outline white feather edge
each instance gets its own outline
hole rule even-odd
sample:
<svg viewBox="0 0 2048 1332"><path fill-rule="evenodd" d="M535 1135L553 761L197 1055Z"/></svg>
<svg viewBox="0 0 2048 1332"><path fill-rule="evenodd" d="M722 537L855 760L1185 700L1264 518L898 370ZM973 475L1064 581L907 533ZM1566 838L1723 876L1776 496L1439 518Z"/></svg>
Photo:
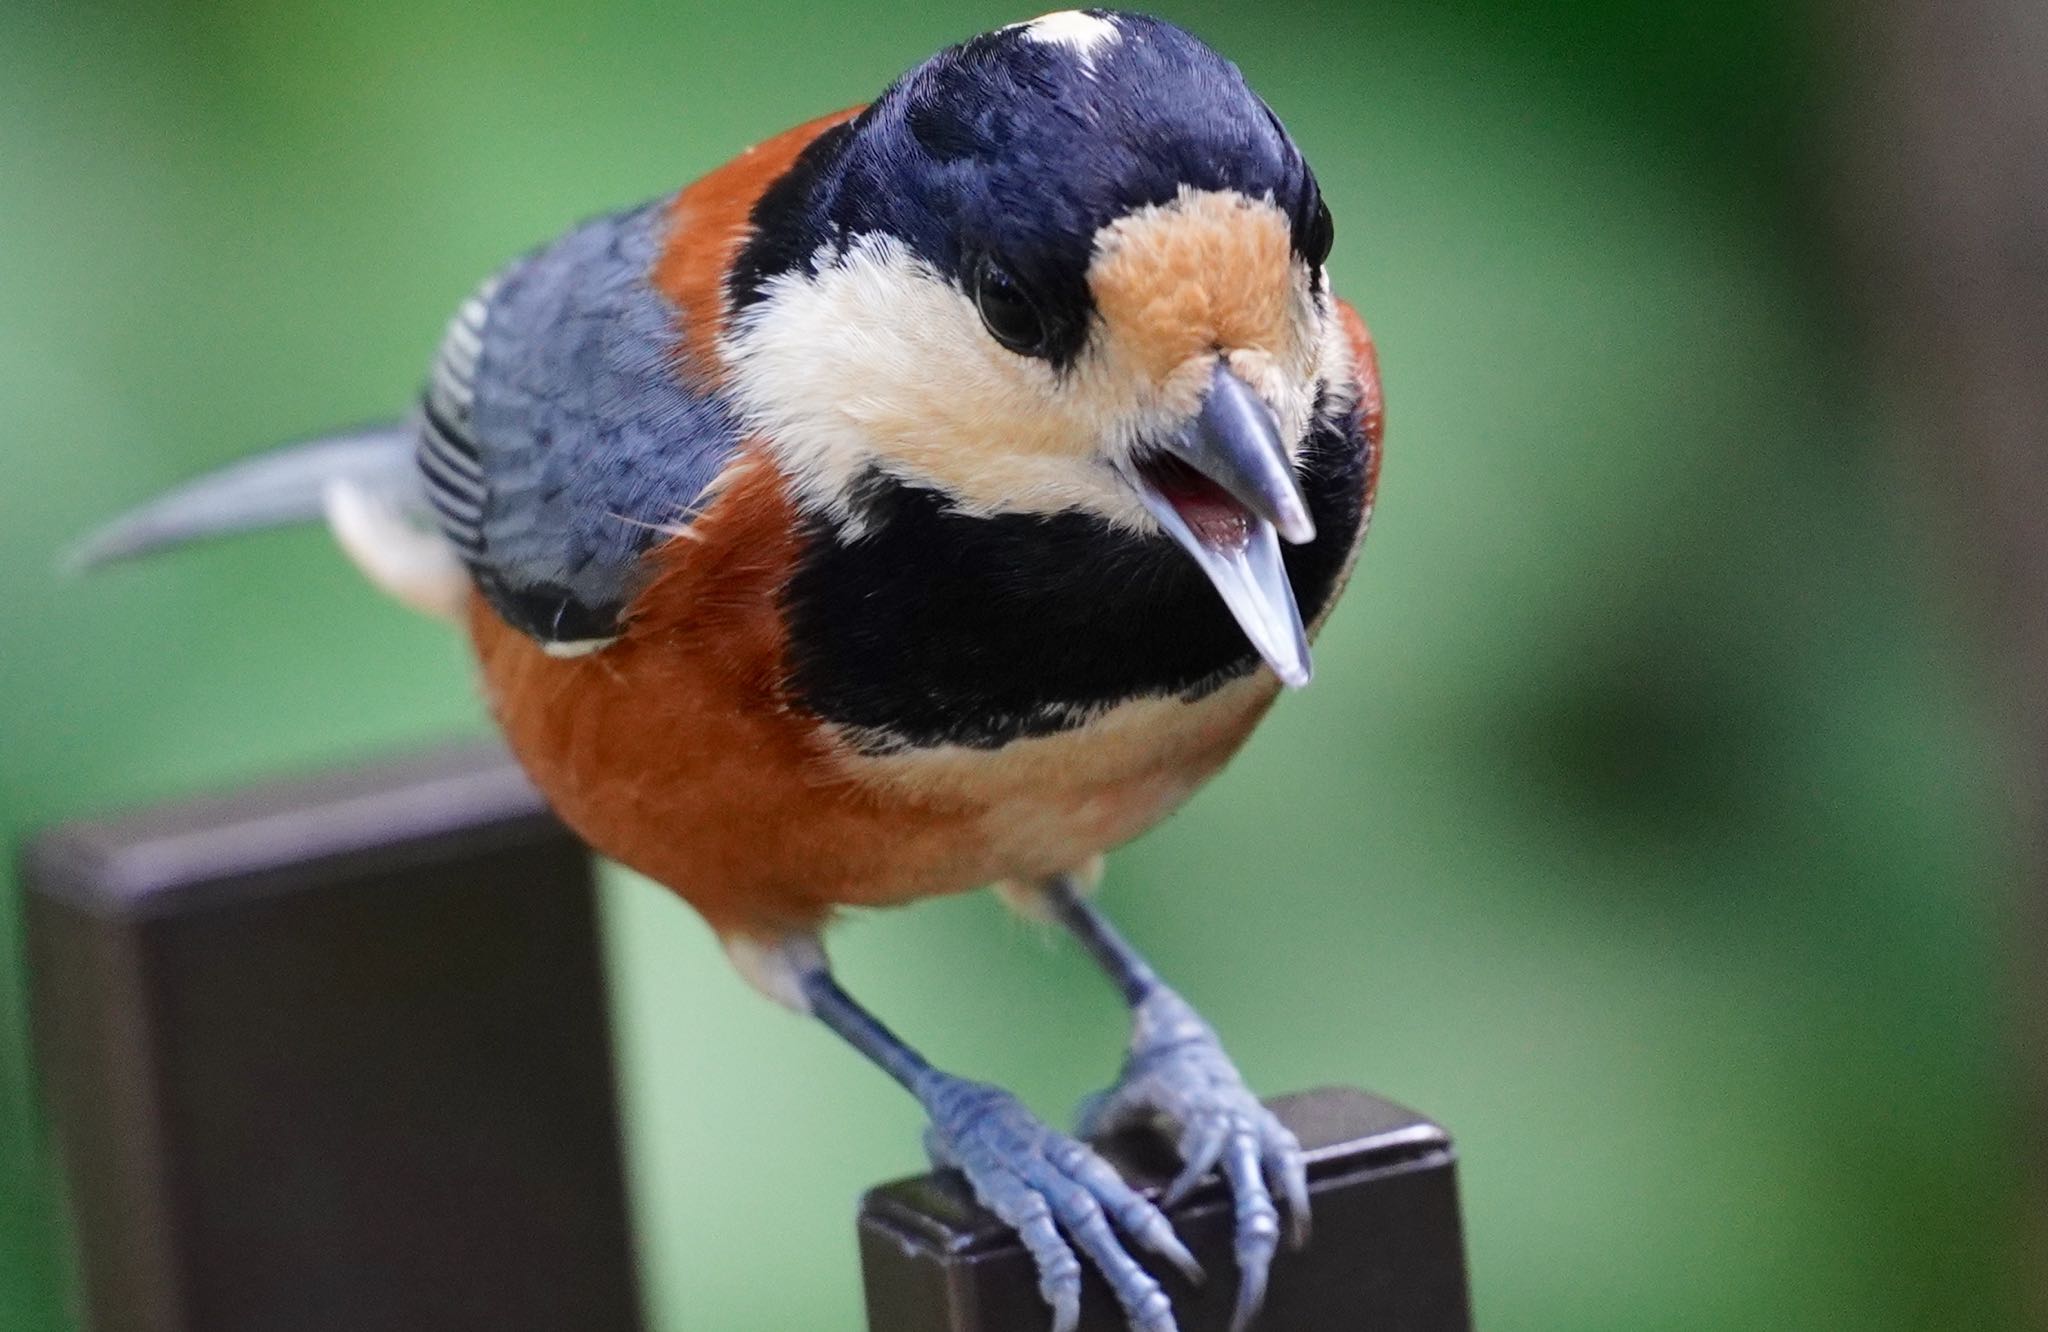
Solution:
<svg viewBox="0 0 2048 1332"><path fill-rule="evenodd" d="M444 538L410 521L389 498L351 478L336 478L322 490L322 509L330 530L343 552L373 585L402 604L421 613L454 622L461 620L471 585L469 574L451 545Z"/></svg>
<svg viewBox="0 0 2048 1332"><path fill-rule="evenodd" d="M325 518L338 545L369 582L405 606L437 618L459 623L464 614L473 580L454 549L445 538L414 523L386 497L355 481L339 478L327 484L322 496ZM542 641L538 646L550 657L569 660L597 652L617 641L616 636L578 640Z"/></svg>

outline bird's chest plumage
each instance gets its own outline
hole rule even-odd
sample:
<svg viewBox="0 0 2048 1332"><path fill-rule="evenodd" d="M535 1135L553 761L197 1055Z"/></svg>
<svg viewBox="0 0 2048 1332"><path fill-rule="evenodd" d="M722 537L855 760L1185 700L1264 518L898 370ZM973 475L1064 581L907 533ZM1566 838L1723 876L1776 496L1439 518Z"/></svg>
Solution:
<svg viewBox="0 0 2048 1332"><path fill-rule="evenodd" d="M1259 671L1192 698L1169 696L1128 700L1064 730L1014 739L998 746L941 745L903 748L883 753L841 750L834 766L863 789L881 796L975 811L971 826L982 868L975 881L1033 877L1079 866L1095 855L1135 837L1173 811L1220 768L1247 738L1278 692L1278 682Z"/></svg>
<svg viewBox="0 0 2048 1332"><path fill-rule="evenodd" d="M1136 700L1198 700L1257 669L1259 657L1205 576L1165 535L1137 535L1081 512L977 514L961 510L936 491L872 475L857 493L853 526L820 519L807 522L786 594L791 691L804 707L841 729L857 748L879 754L918 748L1000 749L1016 741L1089 730L1088 722ZM1314 622L1337 594L1363 528L1372 450L1351 419L1330 420L1308 440L1302 462L1317 539L1285 550L1286 565L1304 620Z"/></svg>
<svg viewBox="0 0 2048 1332"><path fill-rule="evenodd" d="M624 639L604 651L571 660L550 657L478 601L471 623L492 703L515 750L558 812L596 848L674 889L722 931L763 933L812 924L839 905L879 905L1067 868L1144 830L1213 774L1249 733L1277 688L1265 673L1245 674L1186 698L1167 694L1111 701L1063 724L991 741L986 717L963 730L981 743L912 740L836 716L801 686L803 654L820 650L797 606L813 547L772 467L755 462L734 478L690 533L655 552L656 571L635 605Z"/></svg>
<svg viewBox="0 0 2048 1332"><path fill-rule="evenodd" d="M1278 690L1211 589L1164 540L1134 540L1082 515L973 517L924 490L877 484L858 536L800 513L785 479L765 457L747 455L718 485L716 497L684 534L656 548L618 643L580 659L553 658L477 600L471 625L493 707L511 744L556 811L596 848L677 891L721 932L762 934L813 926L839 906L881 905L1069 868L1144 831L1211 777L1248 736ZM1377 436L1356 421L1312 438L1302 461L1319 537L1286 553L1303 616L1317 621L1346 577L1369 505Z"/></svg>

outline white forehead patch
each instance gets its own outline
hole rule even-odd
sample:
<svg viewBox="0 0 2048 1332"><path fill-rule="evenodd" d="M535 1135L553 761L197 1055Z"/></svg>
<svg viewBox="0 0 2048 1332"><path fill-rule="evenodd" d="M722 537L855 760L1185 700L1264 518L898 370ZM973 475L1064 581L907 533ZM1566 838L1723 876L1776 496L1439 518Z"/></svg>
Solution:
<svg viewBox="0 0 2048 1332"><path fill-rule="evenodd" d="M1112 45L1121 40L1121 34L1113 20L1077 10L1050 13L1011 28L1020 30L1026 39L1039 44L1066 46L1077 54L1084 68L1092 68L1094 52L1100 47Z"/></svg>

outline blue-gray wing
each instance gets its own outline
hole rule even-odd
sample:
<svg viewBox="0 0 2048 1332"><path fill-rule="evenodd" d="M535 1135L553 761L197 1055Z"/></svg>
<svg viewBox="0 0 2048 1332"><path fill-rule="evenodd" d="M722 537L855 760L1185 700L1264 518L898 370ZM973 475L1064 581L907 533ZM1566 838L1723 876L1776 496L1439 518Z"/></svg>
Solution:
<svg viewBox="0 0 2048 1332"><path fill-rule="evenodd" d="M509 623L560 653L598 646L618 634L622 617L643 579L642 555L689 522L705 490L731 458L737 427L718 398L689 389L677 375L678 311L649 279L670 222L665 202L588 222L495 276L460 309L444 338L422 406L418 461L439 527L465 558L486 600Z"/></svg>

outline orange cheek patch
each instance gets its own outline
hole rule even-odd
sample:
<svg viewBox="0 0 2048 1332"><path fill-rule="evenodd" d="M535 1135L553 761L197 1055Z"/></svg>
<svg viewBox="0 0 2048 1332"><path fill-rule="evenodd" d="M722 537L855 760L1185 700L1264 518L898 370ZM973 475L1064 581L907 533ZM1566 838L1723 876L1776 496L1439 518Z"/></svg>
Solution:
<svg viewBox="0 0 2048 1332"><path fill-rule="evenodd" d="M1246 348L1285 358L1296 338L1290 309L1296 288L1287 219L1275 205L1227 192L1185 193L1171 204L1146 208L1108 225L1100 235L1088 278L1108 337L1120 358L1155 383L1162 383L1191 360L1217 348Z"/></svg>

